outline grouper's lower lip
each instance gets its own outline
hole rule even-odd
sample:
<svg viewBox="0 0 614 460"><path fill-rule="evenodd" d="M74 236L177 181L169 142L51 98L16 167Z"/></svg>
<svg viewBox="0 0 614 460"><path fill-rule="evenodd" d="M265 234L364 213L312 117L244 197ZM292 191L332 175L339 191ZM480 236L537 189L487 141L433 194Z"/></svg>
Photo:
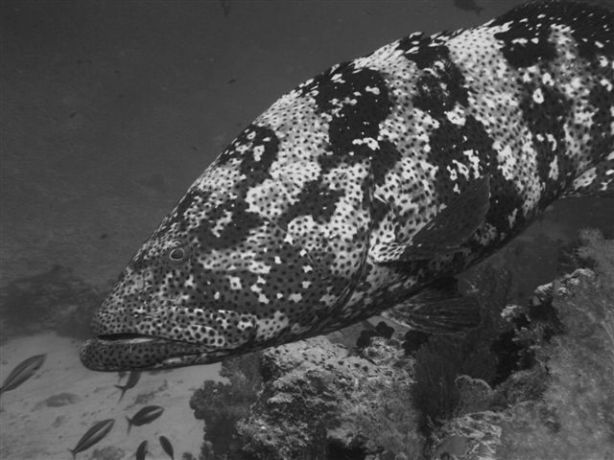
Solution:
<svg viewBox="0 0 614 460"><path fill-rule="evenodd" d="M101 371L125 371L137 369L154 369L184 366L208 362L206 351L202 345L165 339L164 338L125 334L113 336L103 336L88 340L84 344L80 352L80 358L84 366L92 370Z"/></svg>

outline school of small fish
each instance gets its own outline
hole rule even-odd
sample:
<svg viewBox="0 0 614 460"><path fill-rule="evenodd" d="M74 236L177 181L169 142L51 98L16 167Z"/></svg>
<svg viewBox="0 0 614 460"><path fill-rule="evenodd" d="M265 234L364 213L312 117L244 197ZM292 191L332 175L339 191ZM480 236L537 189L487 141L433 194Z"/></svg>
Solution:
<svg viewBox="0 0 614 460"><path fill-rule="evenodd" d="M85 433L79 440L74 448L69 450L72 454L74 459L78 453L87 450L102 440L113 428L115 421L114 419L107 419L96 423L90 428ZM140 426L151 423L162 415L164 409L159 406L152 405L144 407L137 411L133 417L125 417L128 423L127 428L128 435L132 426ZM174 449L169 439L164 436L159 436L159 442L162 449L172 460L174 460ZM145 459L148 453L148 441L144 440L138 446L134 456L138 459Z"/></svg>
<svg viewBox="0 0 614 460"><path fill-rule="evenodd" d="M5 379L0 390L0 394L7 391L13 390L35 375L45 362L46 354L40 354L29 357L15 366ZM69 450L74 460L79 453L86 451L106 437L115 424L115 419L106 419L93 424L81 437L74 448ZM128 434L132 426L141 426L152 422L161 416L164 410L161 406L150 405L142 408L132 417L126 417L128 423L127 432ZM122 399L126 391L135 387L140 379L141 371L131 371L125 385L114 385L122 391L118 403ZM166 436L159 436L159 442L164 453L174 460L174 450L172 444ZM139 446L135 454L137 459L145 459L148 452L147 447L147 441L143 441Z"/></svg>

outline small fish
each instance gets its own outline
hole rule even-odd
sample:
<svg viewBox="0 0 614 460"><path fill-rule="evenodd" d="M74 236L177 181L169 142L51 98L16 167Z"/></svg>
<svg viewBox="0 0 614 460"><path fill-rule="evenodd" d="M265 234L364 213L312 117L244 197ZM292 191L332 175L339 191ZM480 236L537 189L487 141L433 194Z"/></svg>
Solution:
<svg viewBox="0 0 614 460"><path fill-rule="evenodd" d="M168 438L164 436L160 436L159 439L160 444L165 453L172 459L170 460L174 460L174 450L172 445Z"/></svg>
<svg viewBox="0 0 614 460"><path fill-rule="evenodd" d="M115 421L114 419L108 419L95 423L81 438L73 450L69 450L74 458L76 458L76 454L85 451L104 438L111 430Z"/></svg>
<svg viewBox="0 0 614 460"><path fill-rule="evenodd" d="M224 17L228 17L231 11L231 4L230 0L219 0L219 3L222 9Z"/></svg>
<svg viewBox="0 0 614 460"><path fill-rule="evenodd" d="M480 13L484 8L476 4L474 0L454 0L454 5L458 8L463 10L472 11L479 15Z"/></svg>
<svg viewBox="0 0 614 460"><path fill-rule="evenodd" d="M132 418L126 417L128 422L128 426L127 433L129 433L132 426L141 426L145 424L149 423L161 416L164 410L162 407L153 405L151 406L147 406L139 410Z"/></svg>
<svg viewBox="0 0 614 460"><path fill-rule="evenodd" d="M145 459L148 452L147 448L147 444L148 444L147 440L143 440L140 444L137 449L136 454L135 453L136 460L143 460Z"/></svg>
<svg viewBox="0 0 614 460"><path fill-rule="evenodd" d="M134 370L130 372L127 382L125 385L115 385L115 387L121 390L121 394L119 399L118 402L121 401L124 395L127 390L133 388L137 384L139 380L141 375L141 371L134 371Z"/></svg>
<svg viewBox="0 0 614 460"><path fill-rule="evenodd" d="M0 394L14 389L33 376L36 371L42 366L46 358L46 354L39 354L26 359L16 366L7 377L0 388Z"/></svg>

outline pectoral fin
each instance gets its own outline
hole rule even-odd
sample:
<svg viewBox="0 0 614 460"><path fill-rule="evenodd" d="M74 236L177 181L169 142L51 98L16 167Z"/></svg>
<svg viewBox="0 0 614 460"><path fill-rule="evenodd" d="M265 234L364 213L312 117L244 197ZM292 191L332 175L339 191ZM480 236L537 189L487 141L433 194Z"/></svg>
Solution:
<svg viewBox="0 0 614 460"><path fill-rule="evenodd" d="M462 331L477 327L481 322L480 307L475 297L461 295L456 288L456 280L449 278L441 281L425 289L405 302L383 312L381 316L402 326L428 333L450 333Z"/></svg>
<svg viewBox="0 0 614 460"><path fill-rule="evenodd" d="M595 166L589 169L573 181L571 190L565 195L566 197L583 196L595 196L610 197L614 196L614 151L608 155L606 159Z"/></svg>
<svg viewBox="0 0 614 460"><path fill-rule="evenodd" d="M467 241L484 221L487 212L489 208L490 188L489 175L476 180L433 219L429 222L407 242L401 242L385 243L377 245L371 250L376 263L401 262L419 260L426 260L438 255L450 253L460 250L461 245Z"/></svg>

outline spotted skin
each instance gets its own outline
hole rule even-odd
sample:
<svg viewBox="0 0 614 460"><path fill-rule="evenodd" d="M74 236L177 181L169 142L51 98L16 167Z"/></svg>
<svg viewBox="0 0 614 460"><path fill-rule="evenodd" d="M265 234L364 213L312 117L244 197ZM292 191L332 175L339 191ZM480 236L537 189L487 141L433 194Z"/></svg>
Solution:
<svg viewBox="0 0 614 460"><path fill-rule="evenodd" d="M479 27L433 35L413 34L357 59L336 65L280 98L240 134L203 173L131 261L93 319L94 338L82 348L82 362L89 368L108 371L138 368L160 368L214 362L228 356L336 330L393 306L406 304L433 282L455 275L496 250L517 234L551 202L568 194L613 192L614 173L614 13L598 7L556 0L523 5ZM415 258L417 241L430 237L427 225L439 216L462 215L464 201L471 216L471 196L483 189L487 194L483 217L459 247Z"/></svg>

